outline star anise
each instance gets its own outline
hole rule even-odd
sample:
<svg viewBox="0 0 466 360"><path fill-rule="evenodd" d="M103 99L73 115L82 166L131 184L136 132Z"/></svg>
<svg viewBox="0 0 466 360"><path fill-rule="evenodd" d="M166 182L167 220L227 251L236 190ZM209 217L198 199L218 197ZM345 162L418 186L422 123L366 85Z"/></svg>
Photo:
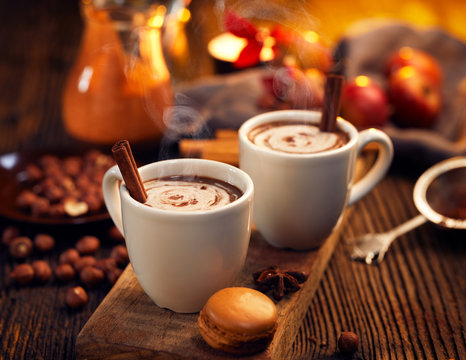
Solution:
<svg viewBox="0 0 466 360"><path fill-rule="evenodd" d="M277 300L282 299L285 294L295 292L301 288L301 284L308 279L308 273L287 269L280 269L276 266L271 266L253 274L253 279L258 286L258 290L265 292L269 290L273 290L273 297Z"/></svg>

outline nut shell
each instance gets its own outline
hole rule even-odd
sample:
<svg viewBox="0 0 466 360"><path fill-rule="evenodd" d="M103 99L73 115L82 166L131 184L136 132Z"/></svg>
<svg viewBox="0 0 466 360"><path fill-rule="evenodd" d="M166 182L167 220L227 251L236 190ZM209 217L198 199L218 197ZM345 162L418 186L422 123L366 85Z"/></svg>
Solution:
<svg viewBox="0 0 466 360"><path fill-rule="evenodd" d="M123 271L119 268L113 268L107 272L107 279L111 285L115 284L118 279L121 275Z"/></svg>
<svg viewBox="0 0 466 360"><path fill-rule="evenodd" d="M51 235L45 234L37 234L34 239L34 244L36 248L37 249L42 252L47 252L53 249L55 245L55 241L53 237Z"/></svg>
<svg viewBox="0 0 466 360"><path fill-rule="evenodd" d="M17 259L23 259L29 256L32 252L33 248L33 244L30 238L23 236L19 237L17 237L12 240L9 246L9 252L11 256Z"/></svg>
<svg viewBox="0 0 466 360"><path fill-rule="evenodd" d="M13 226L9 226L5 228L2 234L2 243L5 245L9 246L13 239L19 236L19 230L17 227Z"/></svg>
<svg viewBox="0 0 466 360"><path fill-rule="evenodd" d="M24 285L29 283L33 280L34 276L34 271L33 267L29 264L24 263L17 266L15 268L10 274L10 277L17 283L21 285Z"/></svg>
<svg viewBox="0 0 466 360"><path fill-rule="evenodd" d="M66 263L64 264L59 264L55 270L55 275L58 280L62 282L67 282L73 279L75 275L76 272L72 266L72 265Z"/></svg>
<svg viewBox="0 0 466 360"><path fill-rule="evenodd" d="M118 265L125 265L129 262L129 258L127 248L123 245L117 245L115 246L114 246L110 254L111 258L115 259Z"/></svg>
<svg viewBox="0 0 466 360"><path fill-rule="evenodd" d="M97 268L101 270L105 273L107 273L112 270L118 267L115 259L111 258L103 258L99 260L98 260L95 266Z"/></svg>
<svg viewBox="0 0 466 360"><path fill-rule="evenodd" d="M81 286L79 286L68 289L65 295L65 304L71 308L79 308L85 305L88 301L88 296L86 292Z"/></svg>
<svg viewBox="0 0 466 360"><path fill-rule="evenodd" d="M105 275L103 271L95 267L91 266L88 266L83 268L80 272L80 278L83 283L88 287L94 287L101 283L104 279Z"/></svg>
<svg viewBox="0 0 466 360"><path fill-rule="evenodd" d="M75 246L75 247L81 255L87 255L95 253L100 247L100 241L97 237L93 236L84 236L78 240Z"/></svg>
<svg viewBox="0 0 466 360"><path fill-rule="evenodd" d="M44 260L35 260L32 264L32 266L34 270L34 278L38 281L43 283L50 279L50 278L52 274L52 270L49 264L49 263Z"/></svg>
<svg viewBox="0 0 466 360"><path fill-rule="evenodd" d="M85 267L92 266L92 267L96 265L97 261L95 257L88 255L87 255L80 258L76 261L75 261L73 265L76 271L81 272Z"/></svg>
<svg viewBox="0 0 466 360"><path fill-rule="evenodd" d="M342 331L338 340L338 347L341 352L347 354L352 354L356 352L358 348L359 342L358 336L353 332L349 331L344 331L343 333Z"/></svg>
<svg viewBox="0 0 466 360"><path fill-rule="evenodd" d="M59 259L59 264L68 264L72 265L80 258L80 254L79 253L76 249L72 248L65 250L64 252L60 254Z"/></svg>

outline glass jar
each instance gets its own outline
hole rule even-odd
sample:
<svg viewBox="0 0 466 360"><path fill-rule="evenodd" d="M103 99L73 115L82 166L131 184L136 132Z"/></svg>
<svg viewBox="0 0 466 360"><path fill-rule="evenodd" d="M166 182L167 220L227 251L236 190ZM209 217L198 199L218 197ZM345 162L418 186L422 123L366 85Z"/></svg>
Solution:
<svg viewBox="0 0 466 360"><path fill-rule="evenodd" d="M81 44L77 57L68 77L63 96L63 121L68 132L76 138L89 142L103 144L110 144L118 140L125 139L134 142L141 142L160 138L166 126L164 119L164 110L172 104L172 93L169 74L162 54L161 35L166 9L163 4L149 3L145 1L114 1L84 0L81 4L84 27Z"/></svg>

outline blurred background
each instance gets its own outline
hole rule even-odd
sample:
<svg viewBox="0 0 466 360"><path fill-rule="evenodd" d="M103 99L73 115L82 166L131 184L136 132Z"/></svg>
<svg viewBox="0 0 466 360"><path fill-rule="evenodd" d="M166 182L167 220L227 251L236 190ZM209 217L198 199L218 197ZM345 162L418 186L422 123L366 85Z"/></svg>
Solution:
<svg viewBox="0 0 466 360"><path fill-rule="evenodd" d="M85 143L107 146L117 139L126 137L135 142L158 142L168 133L175 131L174 139L197 131L195 117L204 124L212 120L214 126L237 127L252 111L233 111L236 120L222 119L214 110L225 105L222 99L206 110L205 101L214 95L207 91L198 96L199 90L219 90L219 82L199 88L199 79L206 79L211 76L259 67L291 66L302 71L322 85L321 75L329 71L342 72L349 78L365 72L382 86L386 85L379 75L387 54L405 43L411 46L417 42L435 56L445 56L440 61L445 68L461 59L457 54L436 45L444 42L438 33L463 46L466 39L466 2L458 0L436 1L401 0L381 1L356 0L349 3L343 0L321 1L284 1L231 0L120 1L91 0L75 1L42 0L37 2L19 1L0 2L0 90L0 131L3 135L0 152L47 146L62 147ZM392 24L412 32L393 32L388 38L382 31L369 41L352 48L347 42ZM374 60L368 66L368 58L358 54L371 53L373 43L383 43L385 53ZM267 100L252 91L254 102L259 103L257 111L274 110ZM234 40L221 38L225 33L238 35ZM448 131L447 138L459 130L453 125ZM238 62L238 55L247 44L248 49ZM447 90L446 95L457 92L458 83L454 83L454 90ZM461 77L456 70L445 78ZM46 128L47 140L39 130ZM250 33L240 33L249 26ZM349 63L340 63L349 56ZM121 11L122 4L129 10ZM219 81L226 85L226 78Z"/></svg>

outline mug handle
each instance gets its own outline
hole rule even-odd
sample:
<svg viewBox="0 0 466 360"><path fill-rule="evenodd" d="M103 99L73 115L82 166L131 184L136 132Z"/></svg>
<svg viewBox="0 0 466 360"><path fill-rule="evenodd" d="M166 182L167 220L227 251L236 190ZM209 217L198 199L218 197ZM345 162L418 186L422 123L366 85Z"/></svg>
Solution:
<svg viewBox="0 0 466 360"><path fill-rule="evenodd" d="M357 155L359 156L362 150L368 143L373 142L380 144L377 160L368 172L357 183L352 186L348 202L348 206L352 205L363 197L381 180L388 170L393 158L393 146L389 137L383 131L372 128L363 131L359 133Z"/></svg>
<svg viewBox="0 0 466 360"><path fill-rule="evenodd" d="M122 175L117 165L115 165L107 171L104 176L102 185L104 200L105 204L110 215L115 225L124 237L124 232L123 228L121 206L121 201L119 189L119 186L123 179Z"/></svg>

